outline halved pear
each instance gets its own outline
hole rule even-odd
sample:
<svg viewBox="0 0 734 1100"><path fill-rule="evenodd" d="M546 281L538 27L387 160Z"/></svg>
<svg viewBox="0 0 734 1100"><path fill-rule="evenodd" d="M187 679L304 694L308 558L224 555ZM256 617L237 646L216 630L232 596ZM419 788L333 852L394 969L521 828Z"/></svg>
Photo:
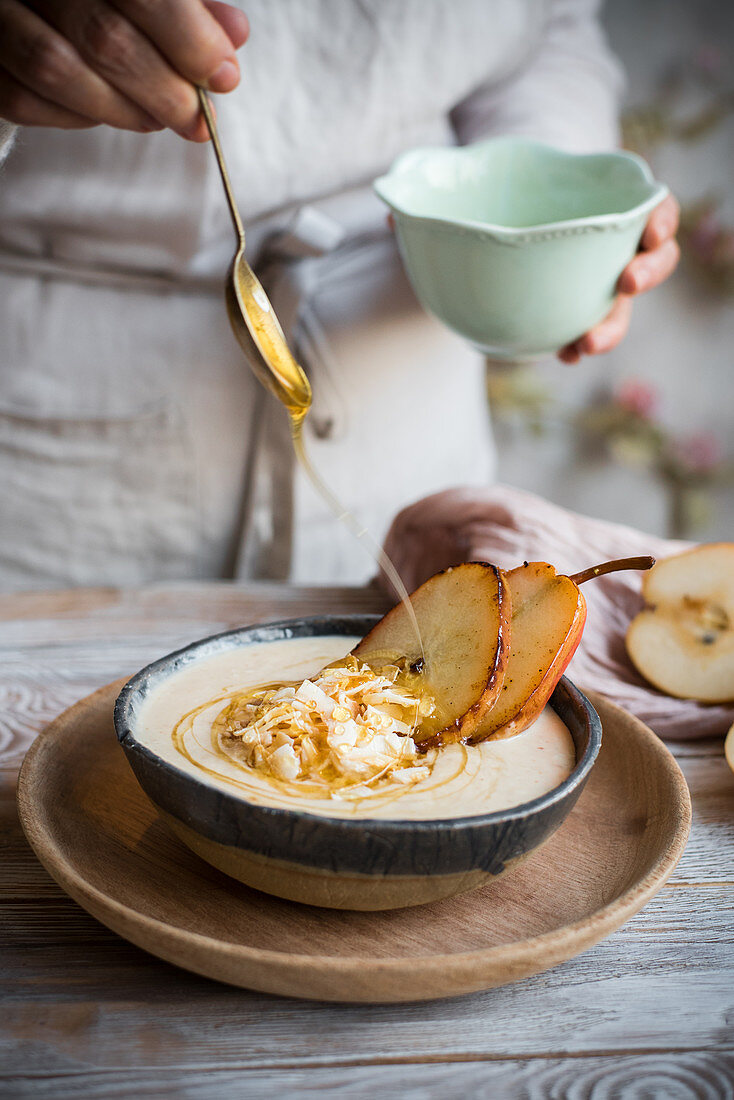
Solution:
<svg viewBox="0 0 734 1100"><path fill-rule="evenodd" d="M511 622L511 647L502 691L496 703L487 713L472 737L472 741L507 737L520 732L533 722L544 708L565 668L580 642L586 617L585 600L577 585L568 576L558 575L552 565L542 562L531 562L505 573L505 579L510 590L513 610Z"/></svg>
<svg viewBox="0 0 734 1100"><path fill-rule="evenodd" d="M713 703L734 700L734 543L715 543L700 546L658 562L645 578L642 591L648 607L633 618L626 635L627 652L638 671L654 686L671 696Z"/></svg>
<svg viewBox="0 0 734 1100"><path fill-rule="evenodd" d="M546 562L528 562L504 574L511 596L512 611L511 628L511 647L502 691L493 707L487 712L470 739L471 743L508 737L522 732L536 720L549 700L558 682L579 645L586 620L586 601L578 585L606 574L626 569L650 569L654 562L653 557L641 556L607 561L570 576L558 575L554 567Z"/></svg>
<svg viewBox="0 0 734 1100"><path fill-rule="evenodd" d="M353 650L354 655L374 667L400 658L425 679L425 683L436 702L436 714L423 720L416 741L438 735L437 744L466 740L501 692L509 649L510 598L501 573L496 567L483 563L465 563L431 577L410 596L422 640L422 649L409 613L404 604L398 604L377 624Z"/></svg>

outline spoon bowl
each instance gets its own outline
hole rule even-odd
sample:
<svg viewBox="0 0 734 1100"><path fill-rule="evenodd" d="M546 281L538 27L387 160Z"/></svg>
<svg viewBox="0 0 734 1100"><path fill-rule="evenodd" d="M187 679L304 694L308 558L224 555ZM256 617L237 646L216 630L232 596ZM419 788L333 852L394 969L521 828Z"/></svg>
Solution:
<svg viewBox="0 0 734 1100"><path fill-rule="evenodd" d="M292 417L300 420L307 412L311 403L311 387L305 374L291 353L280 325L265 291L240 248L235 255L226 280L225 291L226 306L231 328L256 377L288 410Z"/></svg>
<svg viewBox="0 0 734 1100"><path fill-rule="evenodd" d="M264 289L245 257L245 232L227 169L210 100L203 88L197 86L197 93L213 146L238 244L226 281L225 290L226 307L232 330L256 377L287 409L293 421L299 424L310 408L312 396L308 379L290 351L281 326Z"/></svg>

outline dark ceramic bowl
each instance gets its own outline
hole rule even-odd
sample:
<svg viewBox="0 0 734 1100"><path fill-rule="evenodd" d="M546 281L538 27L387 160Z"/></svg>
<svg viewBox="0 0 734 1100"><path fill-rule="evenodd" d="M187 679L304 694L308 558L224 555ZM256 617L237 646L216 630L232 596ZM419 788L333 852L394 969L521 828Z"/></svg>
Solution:
<svg viewBox="0 0 734 1100"><path fill-rule="evenodd" d="M582 790L602 744L600 717L583 694L564 677L557 686L550 703L568 727L576 747L576 766L568 779L547 794L512 809L470 817L428 821L330 818L305 812L260 806L194 777L161 758L136 739L136 722L140 707L150 692L173 674L196 661L230 648L314 635L364 636L378 617L354 615L287 620L263 626L242 628L199 641L144 668L125 685L116 703L114 717L118 739L141 786L175 832L199 856L245 884L279 896L314 905L350 909L388 909L429 902L478 887L502 873L549 838L571 810Z"/></svg>

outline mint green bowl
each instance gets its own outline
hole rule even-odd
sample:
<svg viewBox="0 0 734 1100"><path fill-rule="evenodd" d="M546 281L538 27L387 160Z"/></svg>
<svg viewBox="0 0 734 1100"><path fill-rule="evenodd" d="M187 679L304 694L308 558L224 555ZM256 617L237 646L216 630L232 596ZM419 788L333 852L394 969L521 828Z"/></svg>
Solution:
<svg viewBox="0 0 734 1100"><path fill-rule="evenodd" d="M465 147L418 149L400 156L388 173L375 181L375 191L393 211L399 248L411 283L423 307L486 354L498 359L525 360L549 355L586 332L610 311L619 274L636 252L649 213L669 193L667 187L655 181L644 160L626 151L587 155L569 154L536 142L513 138L500 138Z"/></svg>

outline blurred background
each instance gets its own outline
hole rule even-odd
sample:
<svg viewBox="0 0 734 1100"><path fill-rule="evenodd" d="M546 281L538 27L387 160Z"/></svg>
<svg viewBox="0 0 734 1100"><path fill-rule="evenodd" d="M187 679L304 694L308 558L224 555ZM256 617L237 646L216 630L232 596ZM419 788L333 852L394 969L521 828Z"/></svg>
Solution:
<svg viewBox="0 0 734 1100"><path fill-rule="evenodd" d="M499 480L534 491L574 510L625 523L653 533L709 541L734 537L734 3L714 0L607 0L603 16L610 43L625 68L624 145L646 157L658 179L666 182L682 204L681 263L676 275L660 288L636 301L630 333L618 350L571 367L552 361L529 367L488 364L488 386L499 455Z"/></svg>

